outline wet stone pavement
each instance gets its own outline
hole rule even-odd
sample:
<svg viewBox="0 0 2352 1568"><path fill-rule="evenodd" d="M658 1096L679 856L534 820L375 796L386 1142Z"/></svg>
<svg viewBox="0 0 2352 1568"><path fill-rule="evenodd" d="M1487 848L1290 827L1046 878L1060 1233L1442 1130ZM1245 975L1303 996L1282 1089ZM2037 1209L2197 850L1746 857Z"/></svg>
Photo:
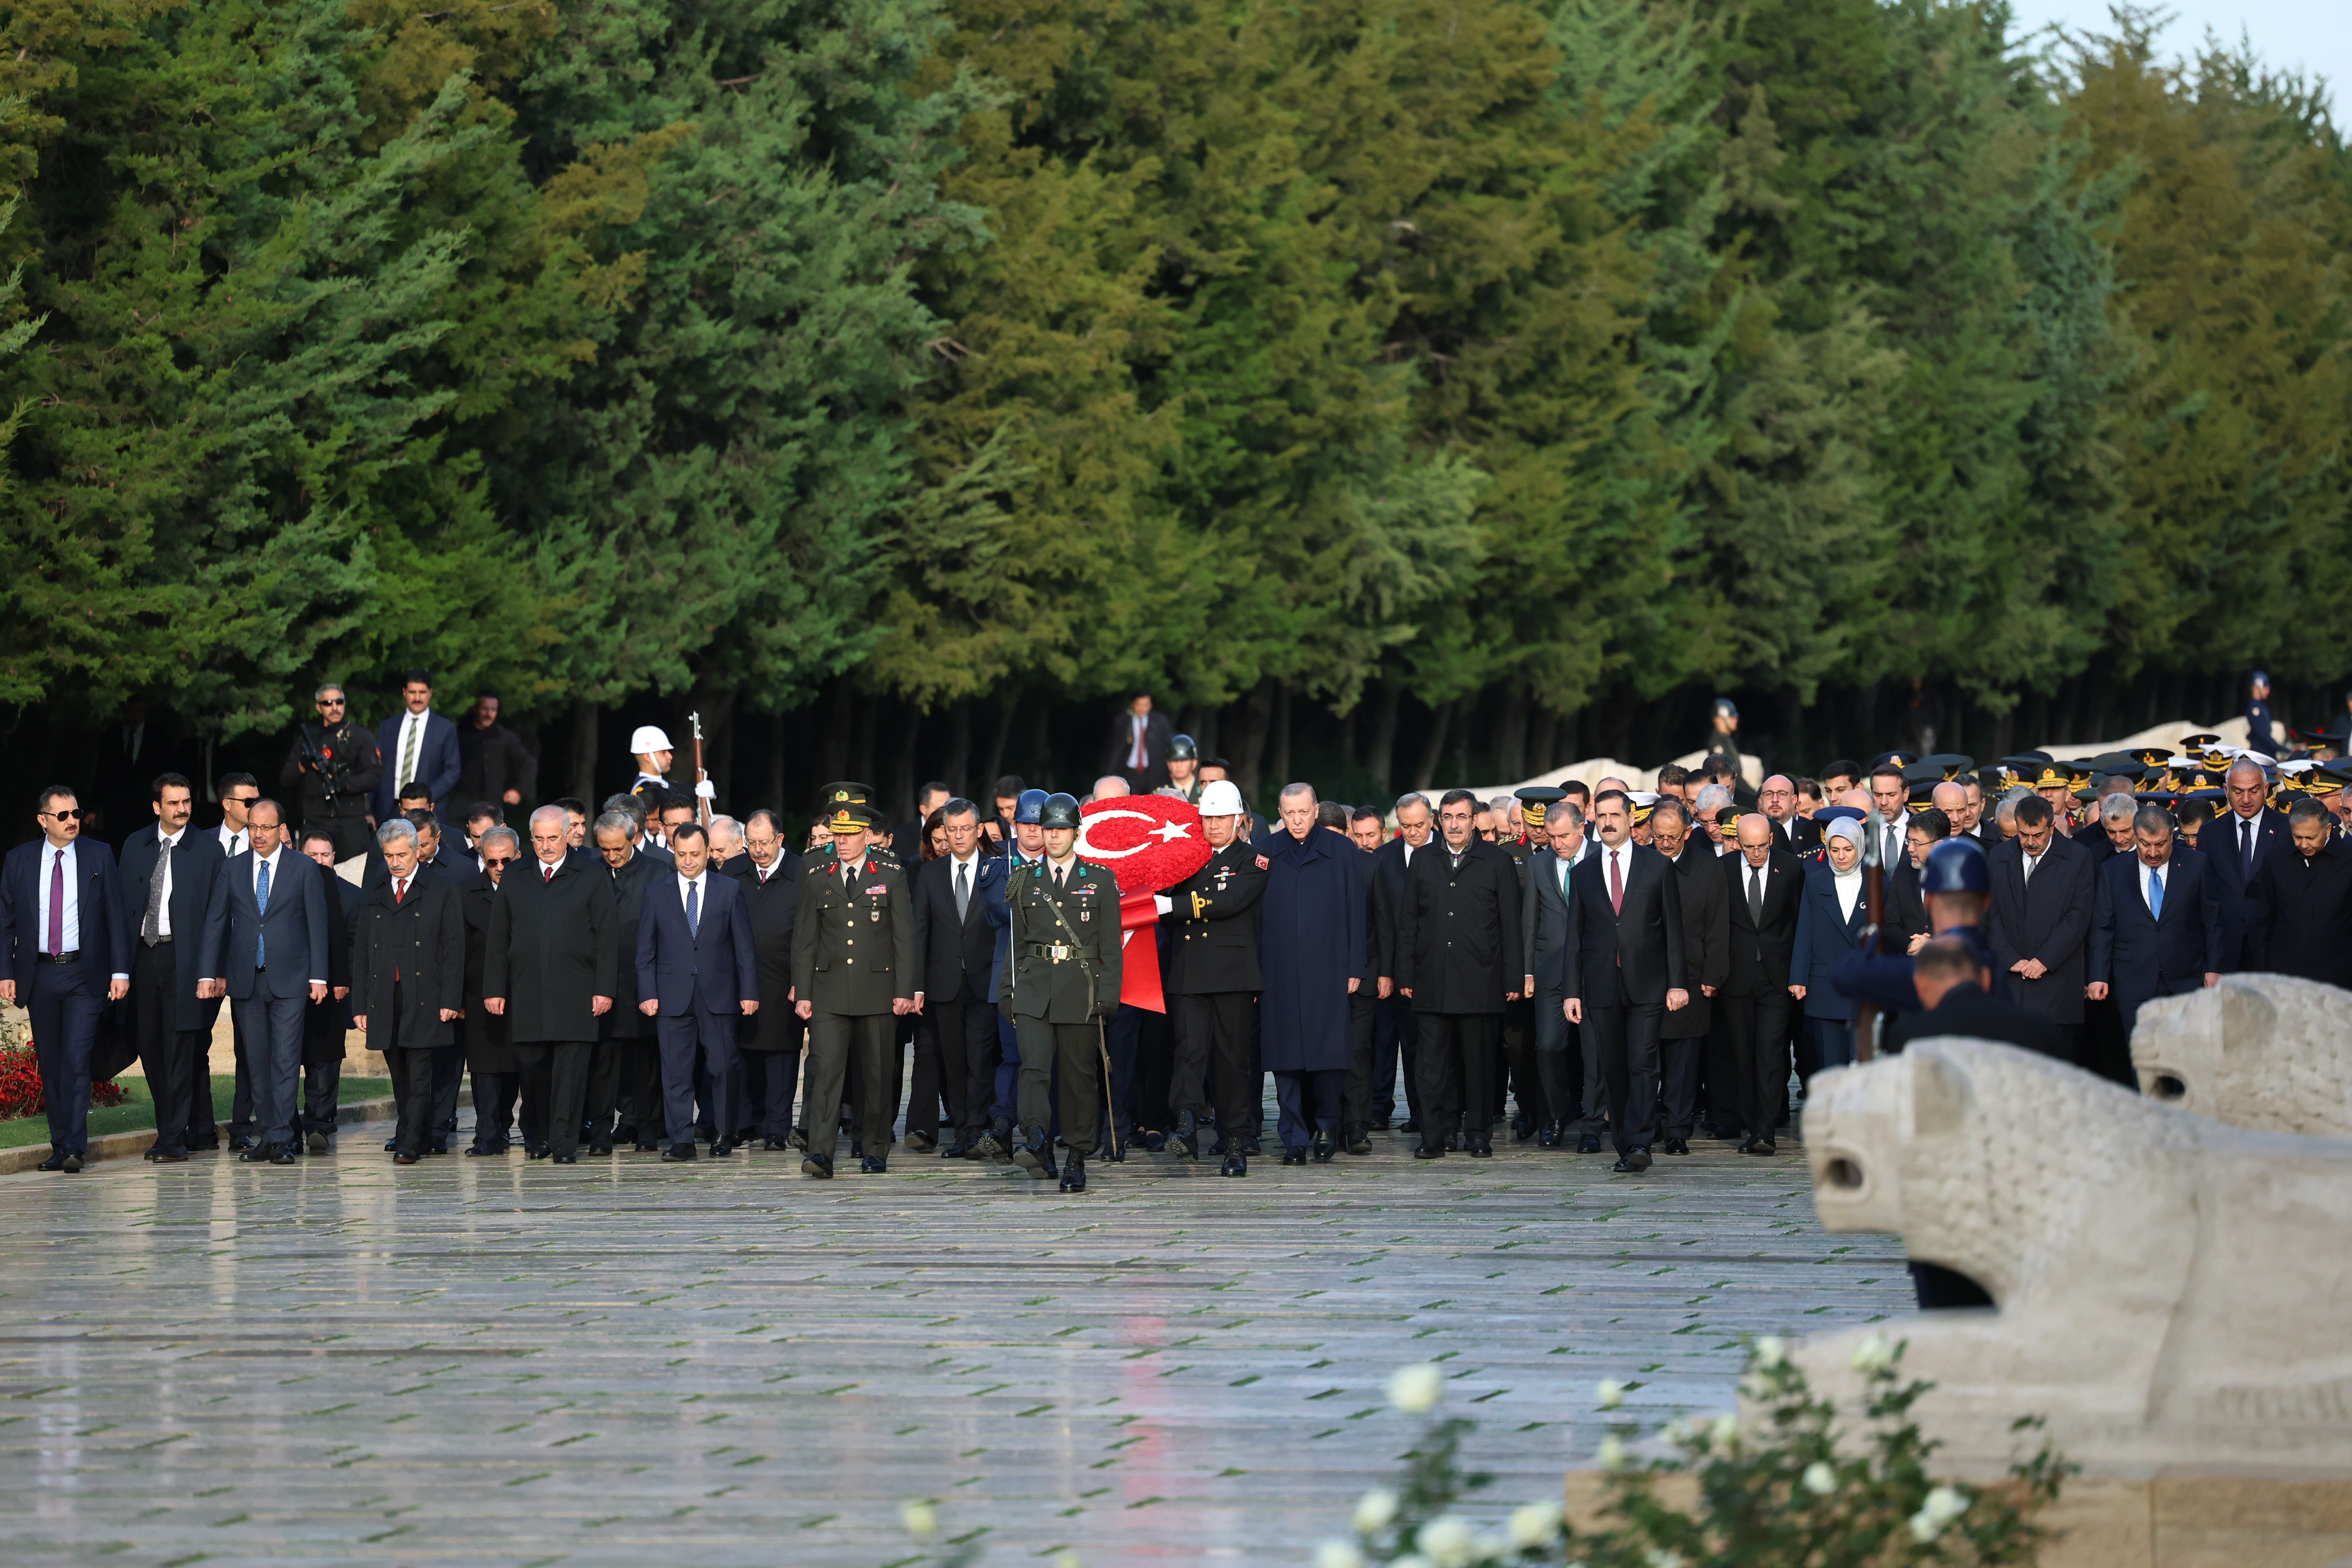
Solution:
<svg viewBox="0 0 2352 1568"><path fill-rule="evenodd" d="M1603 1433L1591 1388L1604 1375L1634 1383L1628 1410L1647 1419L1728 1407L1746 1339L1866 1321L1909 1304L1900 1257L1883 1238L1827 1237L1814 1222L1800 1155L1745 1159L1712 1141L1638 1179L1611 1176L1604 1158L1504 1146L1493 1160L1414 1163L1392 1132L1368 1156L1289 1170L1266 1158L1243 1181L1163 1154L1095 1165L1092 1190L1070 1199L1005 1167L898 1154L887 1176L803 1180L795 1155L752 1153L677 1168L633 1153L571 1167L452 1156L396 1172L380 1150L386 1129L348 1129L337 1152L286 1170L203 1155L179 1168L112 1161L79 1176L0 1176L0 1552L7 1563L885 1564L911 1555L896 1519L902 1500L936 1499L946 1535L973 1537L989 1564L1045 1563L1070 1548L1087 1564L1306 1562L1366 1486L1391 1478L1418 1424L1386 1406L1384 1383L1398 1365L1433 1359L1449 1376L1446 1409L1477 1418L1468 1458L1496 1475L1488 1512L1548 1495Z"/></svg>

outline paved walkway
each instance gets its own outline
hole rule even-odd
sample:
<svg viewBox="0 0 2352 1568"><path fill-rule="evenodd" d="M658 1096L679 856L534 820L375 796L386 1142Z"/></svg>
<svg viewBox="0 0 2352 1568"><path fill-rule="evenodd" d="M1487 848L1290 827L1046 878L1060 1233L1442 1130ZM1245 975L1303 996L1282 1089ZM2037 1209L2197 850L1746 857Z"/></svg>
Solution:
<svg viewBox="0 0 2352 1568"><path fill-rule="evenodd" d="M1069 1546L1088 1564L1304 1562L1366 1485L1391 1476L1414 1429L1382 1396L1393 1367L1437 1359L1452 1377L1448 1407L1479 1418L1472 1457L1496 1473L1496 1507L1556 1493L1560 1468L1593 1451L1595 1379L1629 1379L1642 1415L1728 1407L1744 1336L1859 1321L1908 1304L1901 1261L1882 1239L1847 1245L1815 1226L1800 1158L1745 1159L1713 1142L1639 1179L1611 1177L1602 1160L1519 1147L1421 1166L1391 1134L1373 1155L1230 1181L1163 1155L1097 1169L1095 1191L1070 1200L1001 1167L901 1156L887 1177L801 1180L795 1157L761 1153L678 1169L634 1154L569 1168L453 1157L395 1173L374 1130L292 1170L224 1162L0 1178L0 1531L7 1562L753 1564L884 1564L910 1555L894 1521L901 1499L937 1498L950 1534L981 1531L988 1563L1043 1562Z"/></svg>

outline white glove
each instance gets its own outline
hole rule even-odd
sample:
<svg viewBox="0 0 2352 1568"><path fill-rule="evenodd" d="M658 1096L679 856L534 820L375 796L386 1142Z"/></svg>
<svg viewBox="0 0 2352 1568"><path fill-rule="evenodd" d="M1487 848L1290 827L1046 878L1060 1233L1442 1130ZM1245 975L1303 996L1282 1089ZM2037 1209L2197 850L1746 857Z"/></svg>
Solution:
<svg viewBox="0 0 2352 1568"><path fill-rule="evenodd" d="M715 784L707 779L697 782L694 793L698 797L708 800L715 800L716 796Z"/></svg>
<svg viewBox="0 0 2352 1568"><path fill-rule="evenodd" d="M1154 901L1156 912L1162 915L1172 912L1174 907L1171 900L1164 894L1154 894Z"/></svg>

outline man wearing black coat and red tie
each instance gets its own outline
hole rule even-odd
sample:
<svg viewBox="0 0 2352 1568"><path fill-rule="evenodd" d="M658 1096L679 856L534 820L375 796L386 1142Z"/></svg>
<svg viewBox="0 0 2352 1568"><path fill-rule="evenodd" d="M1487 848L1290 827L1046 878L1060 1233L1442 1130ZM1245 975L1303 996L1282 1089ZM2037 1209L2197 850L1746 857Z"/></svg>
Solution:
<svg viewBox="0 0 2352 1568"><path fill-rule="evenodd" d="M672 829L669 843L676 865L652 879L643 893L635 958L640 1013L656 1019L662 1067L667 1162L692 1161L697 1153L694 1139L697 1056L700 1054L712 1097L713 1156L730 1153L737 1126L737 1019L759 1013L758 961L748 908L737 880L709 868L708 834L689 820Z"/></svg>
<svg viewBox="0 0 2352 1568"><path fill-rule="evenodd" d="M1647 1140L1655 1119L1659 1066L1659 1032L1664 1012L1687 1005L1684 920L1677 882L1668 863L1654 849L1631 842L1631 802L1623 791L1611 789L1594 798L1594 824L1601 847L1570 874L1567 1016L1598 1049L1609 1099L1612 1137L1621 1156L1612 1169L1629 1174L1647 1170L1652 1163Z"/></svg>
<svg viewBox="0 0 2352 1568"><path fill-rule="evenodd" d="M40 1170L79 1173L87 1155L87 1121L91 1083L90 1060L103 1008L129 993L131 956L124 900L112 852L104 842L80 837L81 811L74 790L53 784L38 793L36 815L43 837L10 849L0 870L0 999L28 1010L48 1116L51 1152Z"/></svg>
<svg viewBox="0 0 2352 1568"><path fill-rule="evenodd" d="M351 1002L354 1023L366 1036L369 1048L383 1053L398 1106L393 1160L400 1165L415 1164L433 1133L434 1102L432 1051L449 1045L465 999L466 942L458 888L450 878L420 872L418 837L413 824L397 817L380 827L375 837L389 873L384 882L365 890L352 917L351 938Z"/></svg>
<svg viewBox="0 0 2352 1568"><path fill-rule="evenodd" d="M1448 1136L1458 1129L1463 1147L1473 1158L1491 1158L1492 1074L1505 1003L1521 994L1523 949L1518 868L1502 849L1475 837L1472 824L1479 804L1473 793L1456 789L1443 795L1437 815L1441 838L1413 858L1396 915L1397 990L1412 1002L1421 1030L1419 1059L1423 1123L1415 1158L1442 1158Z"/></svg>
<svg viewBox="0 0 2352 1568"><path fill-rule="evenodd" d="M592 859L569 855L569 816L561 806L544 805L533 812L528 825L532 861L509 868L493 903L484 965L485 1007L506 1017L528 1107L544 1110L545 1125L524 1127L527 1154L550 1153L557 1163L575 1163L600 1020L610 1010L616 987L617 921L610 877Z"/></svg>
<svg viewBox="0 0 2352 1568"><path fill-rule="evenodd" d="M2143 806L2133 821L2136 852L2114 857L2099 872L2096 913L2091 937L2088 993L2094 1000L2114 995L2127 1041L2140 1005L2152 997L2185 994L2218 984L2221 966L2222 919L2207 858L2177 840L2170 817L2160 806Z"/></svg>

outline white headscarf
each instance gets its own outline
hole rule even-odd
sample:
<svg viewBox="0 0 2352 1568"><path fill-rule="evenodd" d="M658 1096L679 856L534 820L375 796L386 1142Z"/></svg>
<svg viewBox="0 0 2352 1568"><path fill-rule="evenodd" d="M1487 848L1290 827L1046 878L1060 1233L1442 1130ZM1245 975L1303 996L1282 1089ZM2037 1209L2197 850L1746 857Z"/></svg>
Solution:
<svg viewBox="0 0 2352 1568"><path fill-rule="evenodd" d="M1851 818L1840 818L1831 823L1825 831L1824 841L1832 837L1843 837L1854 847L1858 853L1853 869L1840 872L1831 861L1833 889L1839 900L1842 916L1849 921L1863 890L1861 853L1867 847L1864 825Z"/></svg>

